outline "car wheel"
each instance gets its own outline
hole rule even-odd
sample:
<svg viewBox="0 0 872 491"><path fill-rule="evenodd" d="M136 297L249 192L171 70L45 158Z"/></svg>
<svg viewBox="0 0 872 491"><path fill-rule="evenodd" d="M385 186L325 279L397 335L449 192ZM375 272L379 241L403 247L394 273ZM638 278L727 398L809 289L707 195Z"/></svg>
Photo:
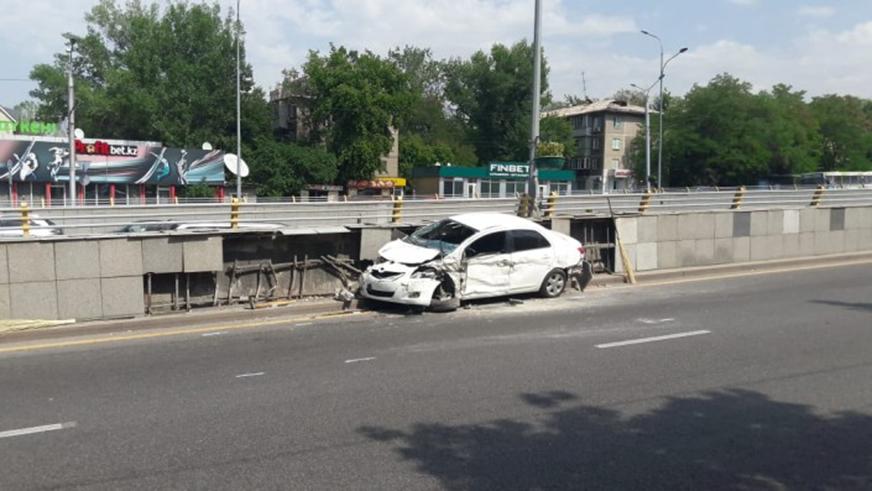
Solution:
<svg viewBox="0 0 872 491"><path fill-rule="evenodd" d="M430 303L429 310L433 312L449 312L457 310L460 306L460 299L453 293L447 293L441 284L435 291Z"/></svg>
<svg viewBox="0 0 872 491"><path fill-rule="evenodd" d="M552 298L560 296L565 290L567 282L567 277L566 272L560 269L554 269L547 274L540 289L540 293L543 297Z"/></svg>

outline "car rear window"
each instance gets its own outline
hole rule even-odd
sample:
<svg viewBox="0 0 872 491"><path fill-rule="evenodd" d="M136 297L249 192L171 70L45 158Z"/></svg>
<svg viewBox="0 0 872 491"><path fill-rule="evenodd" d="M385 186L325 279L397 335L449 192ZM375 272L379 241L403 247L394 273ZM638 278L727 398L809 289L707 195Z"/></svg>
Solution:
<svg viewBox="0 0 872 491"><path fill-rule="evenodd" d="M549 242L539 233L533 230L513 230L511 233L513 246L512 250L516 252L546 248L551 246Z"/></svg>

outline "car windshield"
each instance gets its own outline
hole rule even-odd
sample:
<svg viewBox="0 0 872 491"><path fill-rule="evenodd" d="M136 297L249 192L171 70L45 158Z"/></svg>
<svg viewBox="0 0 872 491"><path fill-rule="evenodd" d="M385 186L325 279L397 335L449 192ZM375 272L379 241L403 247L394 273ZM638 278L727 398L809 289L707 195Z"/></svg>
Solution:
<svg viewBox="0 0 872 491"><path fill-rule="evenodd" d="M419 246L438 250L445 254L449 253L455 249L465 240L475 234L477 230L450 219L446 219L441 221L430 224L420 228L404 239L407 242Z"/></svg>

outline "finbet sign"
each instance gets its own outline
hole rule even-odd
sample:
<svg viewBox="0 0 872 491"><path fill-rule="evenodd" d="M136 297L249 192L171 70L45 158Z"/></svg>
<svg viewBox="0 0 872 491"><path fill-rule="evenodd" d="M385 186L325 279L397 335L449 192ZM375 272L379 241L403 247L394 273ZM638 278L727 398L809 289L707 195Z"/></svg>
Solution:
<svg viewBox="0 0 872 491"><path fill-rule="evenodd" d="M489 166L489 175L492 177L525 177L529 175L530 165L521 163L491 163Z"/></svg>

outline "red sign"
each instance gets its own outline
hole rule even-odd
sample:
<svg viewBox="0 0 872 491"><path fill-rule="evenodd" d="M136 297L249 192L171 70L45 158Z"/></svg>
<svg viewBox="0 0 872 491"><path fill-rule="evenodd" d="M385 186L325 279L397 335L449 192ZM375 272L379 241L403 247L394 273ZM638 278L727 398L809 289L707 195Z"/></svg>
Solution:
<svg viewBox="0 0 872 491"><path fill-rule="evenodd" d="M116 145L97 140L91 143L85 143L77 139L75 142L76 153L86 155L100 155L109 156L136 157L138 154L138 148L133 145Z"/></svg>

